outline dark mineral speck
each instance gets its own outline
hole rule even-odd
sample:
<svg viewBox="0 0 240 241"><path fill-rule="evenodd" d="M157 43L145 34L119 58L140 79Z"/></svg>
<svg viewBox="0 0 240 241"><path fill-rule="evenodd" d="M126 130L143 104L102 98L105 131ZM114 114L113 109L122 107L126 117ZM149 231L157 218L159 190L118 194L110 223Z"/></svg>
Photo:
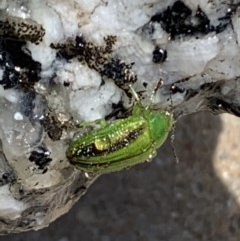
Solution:
<svg viewBox="0 0 240 241"><path fill-rule="evenodd" d="M31 56L25 51L23 51L26 43L22 41L16 40L2 39L0 42L0 66L3 71L3 75L1 80L0 78L0 83L5 89L12 88L18 86L29 88L35 84L40 78L41 64L38 62L33 60Z"/></svg>
<svg viewBox="0 0 240 241"><path fill-rule="evenodd" d="M156 46L152 54L153 55L152 60L155 63L163 63L167 58L167 52L166 50L161 48L157 46L157 48Z"/></svg>
<svg viewBox="0 0 240 241"><path fill-rule="evenodd" d="M40 169L44 170L46 167L52 160L49 156L50 156L50 153L46 147L42 145L43 146L36 147L38 148L33 151L32 152L29 158L29 161L34 162L38 167Z"/></svg>
<svg viewBox="0 0 240 241"><path fill-rule="evenodd" d="M184 93L185 90L180 88L176 85L172 84L174 85L171 85L170 90L171 94L180 93Z"/></svg>
<svg viewBox="0 0 240 241"><path fill-rule="evenodd" d="M70 83L65 81L64 81L63 85L65 86L63 87L69 87L70 85Z"/></svg>
<svg viewBox="0 0 240 241"><path fill-rule="evenodd" d="M160 23L162 28L168 33L169 33L172 39L179 35L190 35L203 34L207 34L214 31L218 33L223 31L231 22L231 13L227 12L226 15L219 19L219 24L215 26L210 21L208 17L202 10L199 6L196 10L192 10L181 1L176 1L173 5L168 7L162 12L156 14L151 18L151 22L155 22Z"/></svg>
<svg viewBox="0 0 240 241"><path fill-rule="evenodd" d="M143 82L144 89L145 88L149 85L148 84L147 82Z"/></svg>

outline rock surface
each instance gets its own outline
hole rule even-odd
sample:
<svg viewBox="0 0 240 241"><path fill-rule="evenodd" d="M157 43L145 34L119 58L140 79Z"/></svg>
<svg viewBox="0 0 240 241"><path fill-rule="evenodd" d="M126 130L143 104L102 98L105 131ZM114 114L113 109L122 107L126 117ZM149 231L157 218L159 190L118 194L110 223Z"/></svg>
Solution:
<svg viewBox="0 0 240 241"><path fill-rule="evenodd" d="M178 241L224 241L229 240L238 241L240 237L240 231L239 222L240 212L239 189L240 191L238 162L240 144L238 140L240 126L238 118L225 114L217 116L213 116L208 113L199 113L182 118L177 124L175 144L179 159L179 164L175 161L169 142L160 148L158 158L151 163L147 163L119 173L109 174L101 177L92 186L87 193L68 214L62 217L45 229L38 231L0 237L0 241L42 240L47 241L70 241L87 240L92 241L99 240L104 241L108 240L155 241L163 241L167 240Z"/></svg>
<svg viewBox="0 0 240 241"><path fill-rule="evenodd" d="M238 0L203 0L199 2L192 0L177 1L169 0L162 1L138 0L132 2L125 0L94 1L82 0L69 1L49 0L25 0L21 1L9 0L1 0L0 5L0 134L1 141L0 158L0 234L10 233L43 228L70 209L97 177L80 172L74 169L65 157L65 151L71 141L83 130L78 128L80 123L102 119L116 119L130 114L134 99L129 89L130 84L138 94L142 104L155 109L165 109L172 112L176 118L202 110L209 110L217 114L227 112L239 117L240 95L239 77L240 73L239 63L240 57L240 9ZM182 141L176 145L177 151L180 147L185 151L181 164L176 165L165 157L155 163L161 171L173 169L177 185L186 179L190 184L193 177L200 180L198 184L191 186L192 194L207 199L201 192L203 182L215 175L213 170L208 173L206 177L199 177L202 165L210 165L212 159L208 156L219 139L213 138L211 145L204 140L205 136L194 137L198 128L198 123L192 131L180 137ZM201 154L191 153L191 142L182 147L187 134L203 147ZM183 193L176 187L169 195L175 205ZM236 187L226 171L223 176L224 183L231 186L230 190L236 192ZM216 171L226 169L225 152L218 158L222 160L215 167ZM155 181L160 185L154 189L160 191L167 171ZM153 98L150 98L160 79L164 83ZM150 164L146 163L136 169L144 169L145 176L152 177L147 172ZM206 161L198 161L196 166L190 166L194 155ZM195 217L183 223L188 227L195 221ZM185 169L189 171L188 179L180 173ZM216 135L220 133L217 125L212 125ZM194 214L193 205L190 201L189 210ZM213 192L215 187L210 185L208 192ZM173 211L173 216L178 217L178 212ZM181 202L188 204L188 197ZM170 182L168 189L175 184ZM232 167L238 167L236 162Z"/></svg>

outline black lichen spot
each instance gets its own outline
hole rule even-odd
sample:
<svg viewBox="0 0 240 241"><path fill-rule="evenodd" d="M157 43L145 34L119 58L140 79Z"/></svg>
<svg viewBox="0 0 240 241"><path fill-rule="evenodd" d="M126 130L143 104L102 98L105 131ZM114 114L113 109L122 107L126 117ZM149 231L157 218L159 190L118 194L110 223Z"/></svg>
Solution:
<svg viewBox="0 0 240 241"><path fill-rule="evenodd" d="M189 35L193 35L197 31L206 33L210 30L209 28L209 24L210 22L207 17L204 16L204 17L200 14L196 14L195 18L197 19L195 26L191 20L193 18L192 14L192 10L185 5L182 1L177 1L171 6L173 7L168 7L164 12L154 15L151 19L151 21L155 22L159 22L164 30L170 34L172 38L176 38L174 37L181 34Z"/></svg>
<svg viewBox="0 0 240 241"><path fill-rule="evenodd" d="M42 40L43 36L45 35L45 31L42 26L35 21L31 19L24 19L19 17L7 16L2 16L2 18L0 21L0 37L2 37L6 39L16 39L24 41L29 41L32 43L39 44Z"/></svg>
<svg viewBox="0 0 240 241"><path fill-rule="evenodd" d="M128 64L127 64L119 59L113 58L110 61L103 65L103 67L101 71L100 69L100 74L109 78L113 79L115 83L119 88L128 90L129 89L129 85L134 83L137 81L137 77L134 73L132 69L132 67L134 63Z"/></svg>
<svg viewBox="0 0 240 241"><path fill-rule="evenodd" d="M0 39L0 66L3 71L2 79L0 79L0 83L5 89L12 88L18 86L29 89L29 88L33 88L34 83L36 83L40 78L41 64L33 60L30 55L23 50L24 46L26 43L22 41L6 39Z"/></svg>
<svg viewBox="0 0 240 241"><path fill-rule="evenodd" d="M210 32L214 31L218 33L224 30L231 22L231 13L227 12L223 18L217 19L221 22L216 26L212 25L208 17L202 10L199 6L196 11L193 11L188 7L181 1L176 1L170 8L170 6L164 11L155 15L151 17L151 22L156 22L160 23L162 28L168 33L169 33L172 39L179 35L193 35L201 33L202 34L207 34Z"/></svg>
<svg viewBox="0 0 240 241"><path fill-rule="evenodd" d="M161 48L158 46L156 46L152 54L153 55L152 60L155 63L163 63L167 58L167 51L165 49Z"/></svg>
<svg viewBox="0 0 240 241"><path fill-rule="evenodd" d="M62 129L61 124L58 120L58 119L53 116L49 114L50 115L46 115L40 122L44 129L47 133L50 139L54 141L60 140L62 135Z"/></svg>
<svg viewBox="0 0 240 241"><path fill-rule="evenodd" d="M58 58L63 59L69 60L76 57L80 56L84 56L84 54L87 43L83 37L82 36L78 36L74 39L68 39L66 43L59 43L55 44L51 43L50 46L52 48L58 50L57 55Z"/></svg>
<svg viewBox="0 0 240 241"><path fill-rule="evenodd" d="M44 170L46 167L52 160L49 156L50 156L50 152L49 151L46 147L42 145L42 146L37 147L37 149L31 152L31 154L29 158L29 161L34 162L36 166L37 165L39 169Z"/></svg>
<svg viewBox="0 0 240 241"><path fill-rule="evenodd" d="M113 46L116 41L116 36L108 36L104 38L105 44L105 46L96 46L91 42L87 42L82 36L78 36L74 39L68 39L66 43L61 43L53 44L53 43L49 46L52 48L58 50L57 55L58 58L63 58L67 60L77 57L80 62L85 62L89 67L94 69L98 71L102 68L101 67L106 61L109 56L112 52L112 50Z"/></svg>
<svg viewBox="0 0 240 241"><path fill-rule="evenodd" d="M120 88L124 90L129 89L129 84L133 84L138 80L132 69L133 63L128 64L124 62L117 58L112 57L113 46L117 40L116 36L108 36L104 38L105 44L104 46L95 46L92 42L88 42L81 36L79 36L74 39L69 39L66 43L54 44L50 44L51 48L56 49L58 58L63 58L69 60L73 58L77 58L81 63L86 64L89 68L93 69L98 72L101 76L113 79L116 85Z"/></svg>

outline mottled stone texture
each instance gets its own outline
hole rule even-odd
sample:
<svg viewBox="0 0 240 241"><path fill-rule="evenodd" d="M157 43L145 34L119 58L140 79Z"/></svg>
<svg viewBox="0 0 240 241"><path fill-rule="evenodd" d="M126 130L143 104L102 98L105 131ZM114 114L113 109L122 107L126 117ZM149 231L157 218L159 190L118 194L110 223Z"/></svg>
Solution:
<svg viewBox="0 0 240 241"><path fill-rule="evenodd" d="M59 240L70 241L87 240L91 241L100 240L127 240L136 241L143 240L150 241L154 240L159 241L169 240L178 241L224 241L229 240L238 241L240 237L239 219L240 215L239 188L239 164L238 160L239 154L239 131L240 126L238 118L226 114L217 116L202 112L184 117L177 123L175 144L180 163L176 162L170 147L170 143L166 143L159 151L158 159L151 163L147 163L119 173L115 173L103 176L90 188L88 192L68 214L60 218L46 229L36 232L28 232L23 234L3 236L0 241L42 240L47 241L55 241Z"/></svg>
<svg viewBox="0 0 240 241"><path fill-rule="evenodd" d="M238 117L240 113L240 67L240 13L239 0L201 0L163 1L141 0L130 1L126 0L74 0L67 1L53 0L0 1L0 196L0 233L4 234L41 229L69 210L97 177L77 171L67 160L65 151L72 139L86 131L85 127L79 129L79 124L100 119L113 120L130 116L134 99L129 88L130 84L139 96L141 103L155 110L163 109L173 112L176 122L176 137L174 143L179 163L166 145L159 152L159 157L152 163L146 163L127 171L102 177L102 186L95 186L88 201L82 201L77 215L73 216L68 229L62 223L58 229L72 241L74 234L88 240L239 240L239 195L238 166L239 152L237 119L224 115L214 117L208 114L189 117L182 117L205 109L215 114L229 113ZM160 79L164 84L151 96Z"/></svg>

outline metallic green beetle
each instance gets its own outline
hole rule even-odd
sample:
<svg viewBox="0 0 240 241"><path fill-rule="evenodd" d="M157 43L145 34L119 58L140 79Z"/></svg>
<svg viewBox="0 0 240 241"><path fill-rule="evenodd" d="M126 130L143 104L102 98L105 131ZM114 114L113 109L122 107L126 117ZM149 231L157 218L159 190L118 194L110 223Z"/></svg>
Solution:
<svg viewBox="0 0 240 241"><path fill-rule="evenodd" d="M98 129L90 132L84 135L71 143L66 152L66 156L70 162L72 164L78 169L88 173L101 174L117 171L124 169L153 158L156 154L156 149L160 147L163 144L172 128L173 124L173 115L166 111L153 110L149 107L147 108L142 106L142 104L138 102L133 108L132 113L129 117L111 122L107 122Z"/></svg>

